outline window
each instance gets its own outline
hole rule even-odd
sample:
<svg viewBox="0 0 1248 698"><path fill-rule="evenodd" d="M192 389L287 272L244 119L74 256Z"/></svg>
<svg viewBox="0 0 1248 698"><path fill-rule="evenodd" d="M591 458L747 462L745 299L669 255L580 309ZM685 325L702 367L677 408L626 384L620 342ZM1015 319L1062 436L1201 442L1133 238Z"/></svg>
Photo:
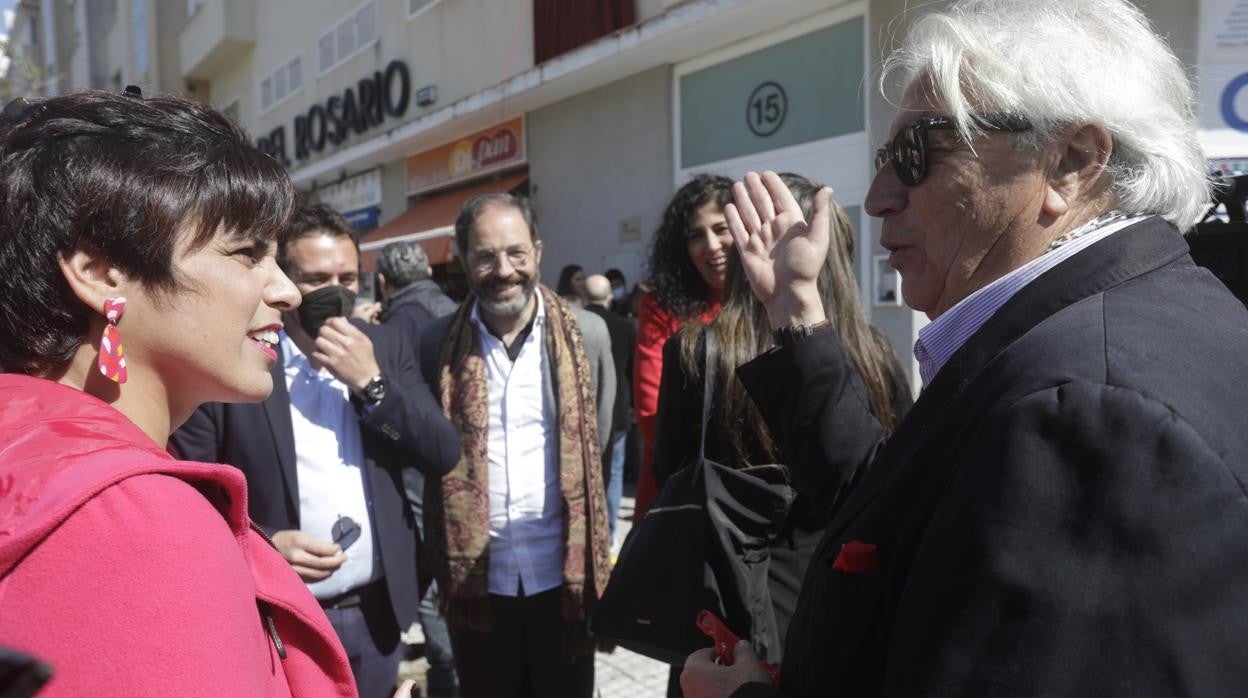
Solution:
<svg viewBox="0 0 1248 698"><path fill-rule="evenodd" d="M318 38L317 45L318 75L323 75L376 42L378 35L376 4L374 0L370 0L341 20L332 28Z"/></svg>
<svg viewBox="0 0 1248 698"><path fill-rule="evenodd" d="M148 70L148 46L146 8L146 0L132 0L131 9L131 36L134 48L134 60L135 72L136 76L143 76Z"/></svg>
<svg viewBox="0 0 1248 698"><path fill-rule="evenodd" d="M266 112L292 95L302 87L302 56L298 55L288 61L283 63L262 78L259 84L259 100L261 113Z"/></svg>
<svg viewBox="0 0 1248 698"><path fill-rule="evenodd" d="M408 19L412 19L422 13L426 10L438 4L442 0L408 0Z"/></svg>

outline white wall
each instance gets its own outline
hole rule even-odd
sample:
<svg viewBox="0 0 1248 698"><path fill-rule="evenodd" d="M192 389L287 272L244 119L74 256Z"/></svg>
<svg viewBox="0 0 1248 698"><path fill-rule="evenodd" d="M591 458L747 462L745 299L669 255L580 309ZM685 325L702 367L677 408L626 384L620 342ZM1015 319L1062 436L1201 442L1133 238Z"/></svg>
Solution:
<svg viewBox="0 0 1248 698"><path fill-rule="evenodd" d="M622 270L631 286L643 276L647 249L672 190L671 99L671 69L659 67L536 111L527 116L531 188L544 247L542 271L544 281L553 287L564 264L579 263L590 273L600 273L613 266ZM621 223L632 219L639 223L640 241L620 242Z"/></svg>

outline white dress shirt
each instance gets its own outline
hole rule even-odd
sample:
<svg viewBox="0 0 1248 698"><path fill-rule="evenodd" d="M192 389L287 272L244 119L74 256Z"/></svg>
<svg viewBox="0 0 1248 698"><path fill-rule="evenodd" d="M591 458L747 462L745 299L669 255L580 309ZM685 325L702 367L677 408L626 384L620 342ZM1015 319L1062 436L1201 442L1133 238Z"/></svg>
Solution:
<svg viewBox="0 0 1248 698"><path fill-rule="evenodd" d="M488 434L488 462L490 539L488 589L491 594L518 596L522 586L525 596L556 588L563 583L563 539L562 498L557 465L557 416L546 395L545 328L546 312L539 292L537 312L533 327L514 362L510 358L505 344L485 326L474 303L472 315L487 366L489 411Z"/></svg>
<svg viewBox="0 0 1248 698"><path fill-rule="evenodd" d="M332 541L332 527L340 517L350 517L361 529L359 537L346 551L346 561L326 579L307 585L317 599L329 599L382 577L382 565L374 540L372 522L365 490L367 484L359 419L349 399L349 389L326 370L317 371L292 340L283 331L281 339L296 455L300 513L300 530L321 540Z"/></svg>

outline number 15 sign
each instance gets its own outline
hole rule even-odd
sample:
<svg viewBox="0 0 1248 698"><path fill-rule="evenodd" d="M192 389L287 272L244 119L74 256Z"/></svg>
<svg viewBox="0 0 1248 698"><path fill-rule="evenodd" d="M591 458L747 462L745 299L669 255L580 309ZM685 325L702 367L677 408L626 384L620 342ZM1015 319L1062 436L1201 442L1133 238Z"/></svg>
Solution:
<svg viewBox="0 0 1248 698"><path fill-rule="evenodd" d="M746 115L747 124L751 132L760 137L770 136L778 131L783 124L787 113L787 97L782 86L775 82L767 81L757 86L750 95L747 102Z"/></svg>

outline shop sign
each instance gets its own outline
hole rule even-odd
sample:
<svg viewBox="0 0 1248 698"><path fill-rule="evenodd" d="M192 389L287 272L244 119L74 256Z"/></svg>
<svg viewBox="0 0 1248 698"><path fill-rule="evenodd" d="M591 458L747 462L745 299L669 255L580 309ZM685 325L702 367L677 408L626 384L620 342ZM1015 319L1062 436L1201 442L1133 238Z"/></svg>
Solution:
<svg viewBox="0 0 1248 698"><path fill-rule="evenodd" d="M1248 0L1202 0L1200 8L1201 24L1200 42L1199 91L1201 142L1206 155L1216 158L1235 158L1248 151L1248 72L1244 69L1248 61Z"/></svg>
<svg viewBox="0 0 1248 698"><path fill-rule="evenodd" d="M380 169L375 168L336 183L321 187L316 191L317 201L330 206L340 212L356 211L371 207L379 207L382 202L382 181Z"/></svg>
<svg viewBox="0 0 1248 698"><path fill-rule="evenodd" d="M352 211L343 214L345 219L354 227L360 229L369 229L374 228L378 225L380 213L380 207L370 207L368 208Z"/></svg>
<svg viewBox="0 0 1248 698"><path fill-rule="evenodd" d="M356 86L346 88L341 94L331 96L322 104L313 104L305 114L296 117L292 125L294 155L296 160L303 160L329 146L335 146L345 141L352 133L361 134L382 124L386 118L397 119L405 115L411 102L412 85L410 72L405 62L395 59L382 71L377 71L359 81ZM284 124L256 141L258 148L274 157L288 167L291 163L287 151L287 130Z"/></svg>
<svg viewBox="0 0 1248 698"><path fill-rule="evenodd" d="M412 156L407 159L407 194L412 195L430 191L524 164L526 159L523 116L466 136L458 140Z"/></svg>

